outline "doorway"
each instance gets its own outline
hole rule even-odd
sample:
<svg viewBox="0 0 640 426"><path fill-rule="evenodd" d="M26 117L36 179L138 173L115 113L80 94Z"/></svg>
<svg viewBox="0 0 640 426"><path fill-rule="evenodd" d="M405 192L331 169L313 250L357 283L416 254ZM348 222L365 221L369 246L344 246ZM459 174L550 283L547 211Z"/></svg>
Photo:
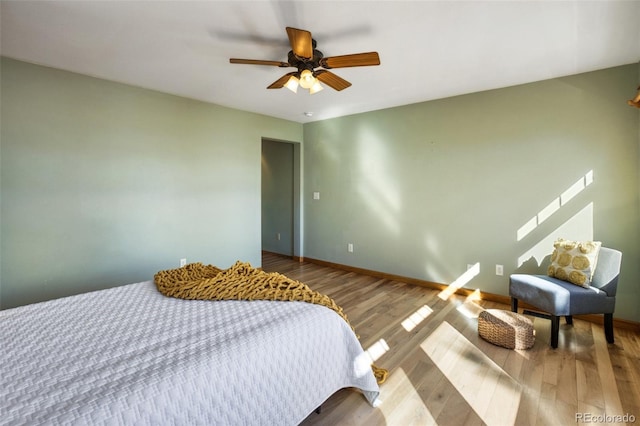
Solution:
<svg viewBox="0 0 640 426"><path fill-rule="evenodd" d="M261 228L262 250L283 255L294 258L301 258L300 241L300 143L262 138L261 169Z"/></svg>

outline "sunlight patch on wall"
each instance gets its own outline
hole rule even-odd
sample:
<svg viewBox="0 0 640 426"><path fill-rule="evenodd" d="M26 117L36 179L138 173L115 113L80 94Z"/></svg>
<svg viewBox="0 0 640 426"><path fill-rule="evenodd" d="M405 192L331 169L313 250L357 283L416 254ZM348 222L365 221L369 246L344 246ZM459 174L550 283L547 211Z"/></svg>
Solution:
<svg viewBox="0 0 640 426"><path fill-rule="evenodd" d="M389 164L395 164L390 159L388 149L382 141L378 140L378 136L371 132L364 132L359 137L359 148L358 152L359 168L357 189L362 201L368 205L370 211L377 216L388 229L396 234L400 232L400 225L398 221L398 215L401 208L400 191L392 182L393 173L388 172Z"/></svg>
<svg viewBox="0 0 640 426"><path fill-rule="evenodd" d="M560 195L560 202L561 206L565 205L573 198L581 192L588 186L593 182L593 170L591 170L575 183L564 192Z"/></svg>
<svg viewBox="0 0 640 426"><path fill-rule="evenodd" d="M556 212L560 209L560 197L558 197L550 203L539 212L536 217L537 219L536 224L538 225L544 222Z"/></svg>
<svg viewBox="0 0 640 426"><path fill-rule="evenodd" d="M459 289L463 287L470 282L473 278L479 274L480 270L480 263L475 263L475 264L454 281L445 289L441 291L438 295L442 300L446 300Z"/></svg>
<svg viewBox="0 0 640 426"><path fill-rule="evenodd" d="M380 398L383 402L379 407L384 417L387 424L394 425L407 425L411 424L422 425L432 425L437 424L411 380L402 368L398 368L390 375L381 390Z"/></svg>
<svg viewBox="0 0 640 426"><path fill-rule="evenodd" d="M314 144L312 150L316 150L318 151L315 155L319 158L323 158L324 162L330 163L334 166L338 167L340 162L341 156L337 148L332 145L331 141L340 140L341 131L338 126L326 121L319 132L315 132L315 136L319 143Z"/></svg>
<svg viewBox="0 0 640 426"><path fill-rule="evenodd" d="M424 305L417 310L402 322L401 324L406 331L409 332L413 330L417 326L433 312L433 311L428 305Z"/></svg>
<svg viewBox="0 0 640 426"><path fill-rule="evenodd" d="M525 262L535 260L538 264L534 266L540 266L545 257L550 256L553 250L553 244L557 238L561 238L573 240L593 240L593 201L584 208L542 239L518 258L517 267L522 266Z"/></svg>
<svg viewBox="0 0 640 426"><path fill-rule="evenodd" d="M521 240L529 234L536 228L550 217L593 182L593 170L591 170L584 175L541 210L537 215L532 218L517 230L517 241Z"/></svg>
<svg viewBox="0 0 640 426"><path fill-rule="evenodd" d="M487 424L514 424L519 407L522 391L522 386L445 320L419 345L422 349L478 415Z"/></svg>
<svg viewBox="0 0 640 426"><path fill-rule="evenodd" d="M443 282L448 281L446 277L451 276L451 272L447 275L445 269L446 269L441 255L442 251L438 238L434 235L430 233L427 233L424 238L424 244L428 254L424 257L426 262L425 269L425 276L436 282Z"/></svg>

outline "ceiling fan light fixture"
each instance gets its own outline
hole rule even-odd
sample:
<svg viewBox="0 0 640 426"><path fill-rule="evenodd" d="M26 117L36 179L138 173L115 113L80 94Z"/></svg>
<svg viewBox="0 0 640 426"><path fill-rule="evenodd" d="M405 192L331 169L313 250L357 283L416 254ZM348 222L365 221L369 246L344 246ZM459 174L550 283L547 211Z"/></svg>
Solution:
<svg viewBox="0 0 640 426"><path fill-rule="evenodd" d="M299 85L305 89L311 89L311 88L316 82L317 81L312 72L312 71L306 69L301 72L300 76Z"/></svg>
<svg viewBox="0 0 640 426"><path fill-rule="evenodd" d="M298 70L285 74L268 86L267 89L279 89L286 87L296 94L299 85L313 94L325 89L320 82L337 91L341 91L351 86L351 83L328 70L335 68L358 67L380 65L380 60L377 52L368 52L329 57L324 57L323 53L316 49L316 42L309 31L294 28L285 27L291 48L287 56L288 62L265 60L230 58L230 63L271 66L275 66L283 68L292 67Z"/></svg>
<svg viewBox="0 0 640 426"><path fill-rule="evenodd" d="M309 90L310 94L313 94L318 92L324 89L324 88L317 79L313 85Z"/></svg>
<svg viewBox="0 0 640 426"><path fill-rule="evenodd" d="M297 93L298 85L299 87L299 81L297 77L295 76L291 76L288 81L283 86L295 93Z"/></svg>

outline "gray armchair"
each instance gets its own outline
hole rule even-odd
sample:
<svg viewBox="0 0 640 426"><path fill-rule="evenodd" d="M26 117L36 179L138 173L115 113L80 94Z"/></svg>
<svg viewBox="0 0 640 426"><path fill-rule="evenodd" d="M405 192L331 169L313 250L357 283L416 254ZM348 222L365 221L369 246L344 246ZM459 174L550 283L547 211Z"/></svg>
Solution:
<svg viewBox="0 0 640 426"><path fill-rule="evenodd" d="M558 348L559 318L564 315L568 324L572 324L572 315L587 314L604 314L604 326L607 343L614 343L613 326L613 315L615 307L615 299L622 256L622 252L601 246L590 288L585 288L554 278L544 275L512 274L510 277L509 292L513 312L517 312L519 299L520 300L544 312L543 314L529 311L524 312L546 318L551 319L551 348Z"/></svg>

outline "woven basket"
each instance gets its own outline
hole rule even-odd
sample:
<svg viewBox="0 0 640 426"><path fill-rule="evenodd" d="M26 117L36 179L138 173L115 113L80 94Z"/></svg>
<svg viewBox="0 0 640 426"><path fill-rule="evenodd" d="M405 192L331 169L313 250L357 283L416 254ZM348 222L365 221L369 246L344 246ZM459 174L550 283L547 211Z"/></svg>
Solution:
<svg viewBox="0 0 640 426"><path fill-rule="evenodd" d="M478 332L481 337L491 343L510 349L528 349L533 346L535 339L535 334L532 321L522 315L508 311L496 309L489 309L480 313L478 320Z"/></svg>

